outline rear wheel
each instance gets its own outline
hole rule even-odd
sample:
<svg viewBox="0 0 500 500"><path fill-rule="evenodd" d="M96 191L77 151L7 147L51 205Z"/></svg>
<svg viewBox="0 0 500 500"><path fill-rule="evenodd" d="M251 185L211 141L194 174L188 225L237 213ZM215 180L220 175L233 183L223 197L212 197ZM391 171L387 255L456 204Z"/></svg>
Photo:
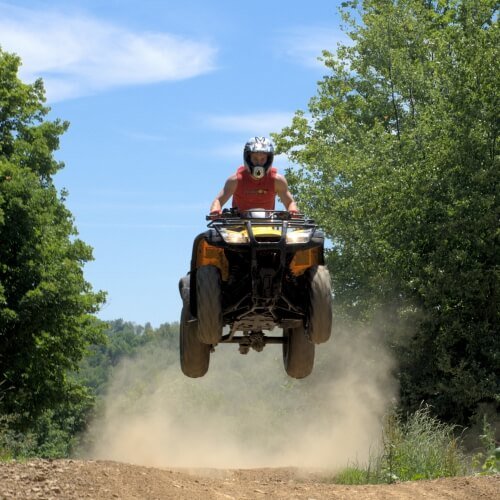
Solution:
<svg viewBox="0 0 500 500"><path fill-rule="evenodd" d="M312 371L314 365L315 345L309 341L302 326L295 328L287 328L283 330L284 339L283 348L283 360L286 373L291 377L298 379L307 377Z"/></svg>
<svg viewBox="0 0 500 500"><path fill-rule="evenodd" d="M210 353L210 346L201 342L198 338L197 325L197 321L188 321L193 319L189 311L189 307L185 304L182 309L180 325L180 363L182 372L188 377L195 378L204 376L207 372L209 367Z"/></svg>
<svg viewBox="0 0 500 500"><path fill-rule="evenodd" d="M209 265L198 268L196 272L197 307L198 329L198 337L200 341L206 344L217 344L220 340L222 336L223 321L222 316L221 283L219 268Z"/></svg>
<svg viewBox="0 0 500 500"><path fill-rule="evenodd" d="M326 342L331 337L332 323L332 300L330 276L327 268L321 265L312 267L308 270L306 275L308 280L309 296L308 321L307 335L313 344L318 344Z"/></svg>

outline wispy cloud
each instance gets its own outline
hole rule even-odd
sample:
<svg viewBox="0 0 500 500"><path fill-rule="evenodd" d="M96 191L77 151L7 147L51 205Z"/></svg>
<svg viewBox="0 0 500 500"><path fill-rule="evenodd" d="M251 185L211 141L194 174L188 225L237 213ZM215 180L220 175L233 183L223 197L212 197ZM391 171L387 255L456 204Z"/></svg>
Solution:
<svg viewBox="0 0 500 500"><path fill-rule="evenodd" d="M218 158L229 159L233 159L242 157L243 153L243 149L244 143L235 142L233 143L223 143L212 148L207 152L212 156Z"/></svg>
<svg viewBox="0 0 500 500"><path fill-rule="evenodd" d="M246 133L250 136L264 135L268 136L270 132L278 132L284 127L290 124L294 114L293 112L269 112L265 113L244 114L234 115L224 115L208 117L207 122L210 127L225 131Z"/></svg>
<svg viewBox="0 0 500 500"><path fill-rule="evenodd" d="M270 137L271 132L278 133L285 127L291 124L294 114L293 112L284 112L276 111L271 112L231 115L224 115L210 116L205 118L206 125L215 129L240 134L240 139L236 142L227 142L214 147L209 151L213 156L225 158L230 158L241 157L244 143L249 138L255 136L265 136Z"/></svg>
<svg viewBox="0 0 500 500"><path fill-rule="evenodd" d="M277 111L270 112L230 115L219 115L206 117L205 122L208 127L215 129L240 134L240 139L236 142L227 142L213 147L209 152L212 156L224 158L241 158L243 149L244 142L251 137L256 136L265 136L270 137L271 132L279 132L285 127L291 124L294 114L293 112L284 112Z"/></svg>
<svg viewBox="0 0 500 500"><path fill-rule="evenodd" d="M123 131L122 134L129 139L140 142L151 142L153 143L168 142L169 140L168 136L166 135L153 134L130 131Z"/></svg>
<svg viewBox="0 0 500 500"><path fill-rule="evenodd" d="M156 82L189 78L214 70L217 50L212 44L181 37L166 33L134 32L114 24L81 14L42 10L33 10L0 3L0 42L3 49L18 54L22 59L21 77L28 82L42 76L46 87L48 99L52 101L61 100L94 93L116 86L145 84Z"/></svg>
<svg viewBox="0 0 500 500"><path fill-rule="evenodd" d="M322 62L317 59L322 56L322 50L327 50L335 53L338 43L348 44L350 40L345 33L337 29L310 26L308 27L301 27L278 33L276 37L275 51L279 57L284 57L304 66L315 67L323 66Z"/></svg>
<svg viewBox="0 0 500 500"><path fill-rule="evenodd" d="M223 159L224 160L230 160L234 162L243 162L243 153L244 143L230 143L228 144L221 144L220 146L212 148L211 150L207 151L207 153L214 157ZM289 163L285 154L281 154L279 155L275 155L274 163L275 167L277 165L282 169L289 166Z"/></svg>

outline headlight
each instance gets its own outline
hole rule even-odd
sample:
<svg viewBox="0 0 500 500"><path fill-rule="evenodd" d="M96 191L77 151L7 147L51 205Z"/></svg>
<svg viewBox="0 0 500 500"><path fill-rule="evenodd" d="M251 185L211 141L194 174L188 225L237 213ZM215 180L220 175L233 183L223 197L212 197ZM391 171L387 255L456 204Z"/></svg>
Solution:
<svg viewBox="0 0 500 500"><path fill-rule="evenodd" d="M286 243L289 244L298 244L305 243L309 242L309 241L311 237L311 230L297 230L295 231L288 231L286 237Z"/></svg>
<svg viewBox="0 0 500 500"><path fill-rule="evenodd" d="M233 231L225 229L220 229L220 233L226 243L237 244L241 244L250 242L248 236L246 232L238 231Z"/></svg>

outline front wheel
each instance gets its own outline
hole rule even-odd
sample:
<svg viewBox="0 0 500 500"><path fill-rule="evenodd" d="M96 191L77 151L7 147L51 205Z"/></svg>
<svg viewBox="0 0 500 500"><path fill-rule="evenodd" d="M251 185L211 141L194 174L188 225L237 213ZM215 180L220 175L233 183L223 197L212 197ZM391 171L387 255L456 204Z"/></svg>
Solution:
<svg viewBox="0 0 500 500"><path fill-rule="evenodd" d="M182 308L180 326L180 363L182 372L187 376L193 378L203 377L207 372L209 367L210 353L210 346L201 342L198 338L198 334L197 321L189 321L193 319L189 311L189 307L185 304Z"/></svg>
<svg viewBox="0 0 500 500"><path fill-rule="evenodd" d="M311 268L307 271L306 275L308 282L309 301L307 334L309 338L314 344L318 344L326 342L331 337L332 323L332 298L330 276L328 270L325 266L319 265Z"/></svg>
<svg viewBox="0 0 500 500"><path fill-rule="evenodd" d="M315 349L315 345L309 341L302 326L295 328L287 328L283 330L284 339L283 348L283 360L286 373L291 377L298 379L304 378L311 374L314 365Z"/></svg>
<svg viewBox="0 0 500 500"><path fill-rule="evenodd" d="M223 321L222 316L222 306L221 283L220 272L218 268L214 266L208 265L197 268L196 275L197 309L198 327L198 336L201 342L214 345L218 343L222 336Z"/></svg>

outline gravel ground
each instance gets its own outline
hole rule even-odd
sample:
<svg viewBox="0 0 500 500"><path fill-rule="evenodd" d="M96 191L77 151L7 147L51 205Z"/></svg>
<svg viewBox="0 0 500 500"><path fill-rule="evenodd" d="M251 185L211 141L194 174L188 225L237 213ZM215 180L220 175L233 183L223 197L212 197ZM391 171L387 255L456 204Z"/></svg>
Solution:
<svg viewBox="0 0 500 500"><path fill-rule="evenodd" d="M455 500L500 499L500 475L484 477L468 477L408 482L389 485L345 486L329 484L326 478L314 473L287 468L247 469L240 470L224 469L163 469L106 461L60 460L35 460L23 463L15 462L0 463L0 499L47 499L139 499L143 500L156 499L257 499L262 498L319 500L324 499L451 499Z"/></svg>

